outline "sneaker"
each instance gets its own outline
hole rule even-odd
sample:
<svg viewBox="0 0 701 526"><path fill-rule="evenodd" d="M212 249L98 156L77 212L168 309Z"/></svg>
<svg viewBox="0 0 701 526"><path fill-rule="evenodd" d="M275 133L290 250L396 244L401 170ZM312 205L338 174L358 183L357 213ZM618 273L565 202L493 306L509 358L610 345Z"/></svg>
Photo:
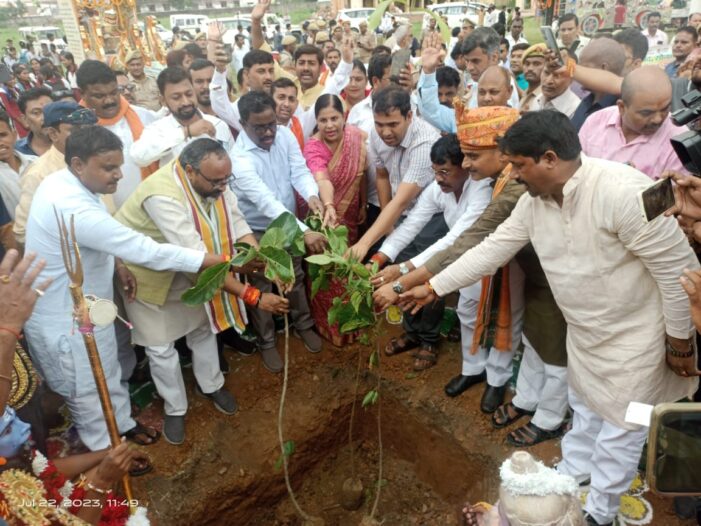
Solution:
<svg viewBox="0 0 701 526"><path fill-rule="evenodd" d="M313 329L309 328L304 330L298 330L297 335L303 342L305 347L309 352L314 353L319 353L322 349L322 342L321 338Z"/></svg>
<svg viewBox="0 0 701 526"><path fill-rule="evenodd" d="M276 348L272 347L267 349L262 349L259 351L263 361L264 367L268 370L273 373L278 373L283 370L284 364Z"/></svg>
<svg viewBox="0 0 701 526"><path fill-rule="evenodd" d="M223 387L212 393L203 393L197 385L197 394L212 401L216 409L222 413L228 415L234 415L238 410L238 405L233 395Z"/></svg>
<svg viewBox="0 0 701 526"><path fill-rule="evenodd" d="M175 445L179 445L184 442L185 434L185 415L165 415L164 419L163 436L168 443Z"/></svg>

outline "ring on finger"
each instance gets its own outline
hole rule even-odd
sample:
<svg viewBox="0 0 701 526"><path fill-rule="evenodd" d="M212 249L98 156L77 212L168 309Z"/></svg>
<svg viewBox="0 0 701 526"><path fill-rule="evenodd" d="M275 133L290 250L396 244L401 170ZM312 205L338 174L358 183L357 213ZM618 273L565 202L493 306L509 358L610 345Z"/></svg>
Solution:
<svg viewBox="0 0 701 526"><path fill-rule="evenodd" d="M10 282L10 276L6 274L5 274L1 276L0 277L0 282L3 282L1 283L6 284Z"/></svg>
<svg viewBox="0 0 701 526"><path fill-rule="evenodd" d="M43 297L45 293L45 292L39 289L34 289L34 291L37 295L39 297Z"/></svg>

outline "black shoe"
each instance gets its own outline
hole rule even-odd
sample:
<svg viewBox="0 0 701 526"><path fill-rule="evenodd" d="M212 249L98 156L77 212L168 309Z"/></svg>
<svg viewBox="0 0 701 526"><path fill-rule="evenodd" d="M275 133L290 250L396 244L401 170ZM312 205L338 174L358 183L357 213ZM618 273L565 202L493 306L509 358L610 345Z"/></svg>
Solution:
<svg viewBox="0 0 701 526"><path fill-rule="evenodd" d="M250 356L254 354L257 349L255 336L251 334L247 331L240 335L233 329L228 329L218 335L218 343L228 346L243 356Z"/></svg>
<svg viewBox="0 0 701 526"><path fill-rule="evenodd" d="M459 375L451 379L446 385L444 389L446 395L450 397L454 397L458 396L472 386L485 381L486 379L486 373L484 372L477 375Z"/></svg>
<svg viewBox="0 0 701 526"><path fill-rule="evenodd" d="M499 406L503 403L504 397L507 387L507 385L497 387L487 384L481 400L481 403L480 407L482 412L489 414L494 413Z"/></svg>
<svg viewBox="0 0 701 526"><path fill-rule="evenodd" d="M587 513L586 512L584 517L587 525L588 526L613 526L613 522L606 523L602 524L598 523L592 516Z"/></svg>

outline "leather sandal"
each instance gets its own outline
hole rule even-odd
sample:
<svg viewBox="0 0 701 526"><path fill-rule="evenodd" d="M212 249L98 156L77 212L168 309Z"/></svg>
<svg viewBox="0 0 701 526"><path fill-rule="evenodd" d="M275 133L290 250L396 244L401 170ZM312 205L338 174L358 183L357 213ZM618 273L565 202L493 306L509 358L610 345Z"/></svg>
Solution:
<svg viewBox="0 0 701 526"><path fill-rule="evenodd" d="M422 371L433 367L437 362L437 347L431 344L423 344L414 355L415 359L413 367L413 371Z"/></svg>
<svg viewBox="0 0 701 526"><path fill-rule="evenodd" d="M509 444L516 447L529 447L545 441L560 437L563 433L563 427L560 426L553 430L547 430L540 428L531 422L515 430L508 434L506 439Z"/></svg>
<svg viewBox="0 0 701 526"><path fill-rule="evenodd" d="M507 426L525 416L532 416L536 412L522 409L516 406L511 402L499 406L492 416L492 426L496 429L501 429Z"/></svg>
<svg viewBox="0 0 701 526"><path fill-rule="evenodd" d="M384 352L386 356L393 356L414 349L419 346L419 342L411 338L405 333L398 338L392 338L385 347Z"/></svg>

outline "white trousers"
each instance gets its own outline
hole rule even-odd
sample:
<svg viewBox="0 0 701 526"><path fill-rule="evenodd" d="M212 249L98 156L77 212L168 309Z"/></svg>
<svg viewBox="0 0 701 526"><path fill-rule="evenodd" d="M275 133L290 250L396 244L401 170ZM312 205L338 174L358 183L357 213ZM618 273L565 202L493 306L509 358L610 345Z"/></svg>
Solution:
<svg viewBox="0 0 701 526"><path fill-rule="evenodd" d="M173 342L167 345L155 346L149 346L145 348L149 360L151 375L158 392L164 401L164 411L166 415L181 416L185 414L188 406L186 392L177 351ZM186 335L186 343L192 351L192 359L193 371L197 382L204 393L212 393L220 389L224 384L224 377L220 370L216 338L209 325L204 325Z"/></svg>
<svg viewBox="0 0 701 526"><path fill-rule="evenodd" d="M486 370L488 384L495 387L504 386L513 375L512 362L514 351L519 346L522 330L524 306L523 293L524 274L516 262L512 260L510 264L510 288L512 319L512 346L510 351L500 351L493 348L488 350L480 347L475 354L471 354L472 341L479 302L471 298L465 289L461 289L458 303L457 312L461 326L462 356L462 374L467 376L478 375Z"/></svg>
<svg viewBox="0 0 701 526"><path fill-rule="evenodd" d="M560 426L566 414L568 406L567 367L545 364L527 339L523 334L524 351L516 384L516 395L511 402L520 409L536 412L530 421L541 429L553 430Z"/></svg>
<svg viewBox="0 0 701 526"><path fill-rule="evenodd" d="M644 427L638 430L624 430L604 420L585 405L570 388L569 390L569 403L574 411L573 426L563 439L561 444L562 460L557 467L558 471L573 476L579 483L591 477L590 489L584 508L598 523L605 524L613 521L618 513L621 497L629 488L636 474L643 447L647 437L648 429Z"/></svg>
<svg viewBox="0 0 701 526"><path fill-rule="evenodd" d="M83 443L92 451L103 449L111 445L109 436L97 389L95 389L87 393L79 396L63 397L70 412L73 423ZM108 389L120 436L134 427L136 423L131 416L131 404L127 381L120 381L119 376L106 375Z"/></svg>

